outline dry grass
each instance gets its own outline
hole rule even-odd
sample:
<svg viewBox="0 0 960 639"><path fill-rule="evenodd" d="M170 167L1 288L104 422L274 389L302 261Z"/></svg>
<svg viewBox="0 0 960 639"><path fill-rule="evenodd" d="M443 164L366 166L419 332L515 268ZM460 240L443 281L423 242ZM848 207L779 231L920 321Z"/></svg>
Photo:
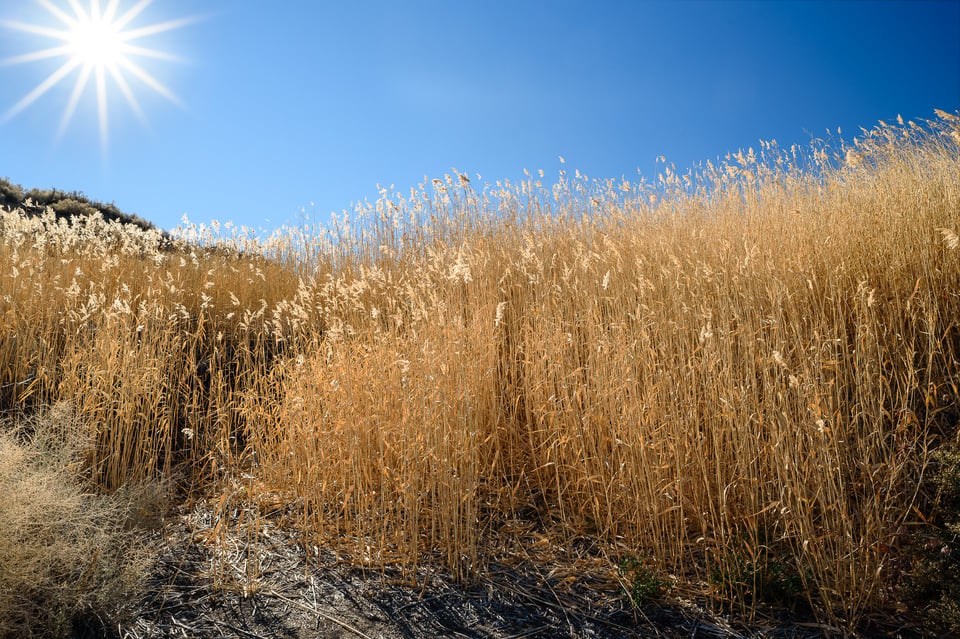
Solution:
<svg viewBox="0 0 960 639"><path fill-rule="evenodd" d="M294 503L304 539L349 548L357 560L375 565L398 561L412 571L424 557L439 555L453 573L467 579L498 553L506 523L534 512L543 535L561 545L577 536L592 536L611 554L625 548L678 578L678 589L751 612L765 602L802 600L824 621L853 628L865 612L889 606L888 567L905 529L926 506L917 490L931 451L956 427L960 373L960 191L957 117L943 113L935 122L878 127L851 147L783 150L770 143L683 176L666 167L655 185L561 175L551 187L537 177L475 189L464 174L433 181L405 196L384 191L381 200L326 229L290 229L262 241L235 229L186 229L176 249L162 249L158 235L89 218L72 224L5 214L0 247L0 397L6 409L69 399L92 429L88 463L93 478L108 490L136 478L177 473L186 487L215 493L243 471L247 497Z"/></svg>
<svg viewBox="0 0 960 639"><path fill-rule="evenodd" d="M0 608L0 637L61 637L73 632L103 629L120 616L140 591L149 563L129 525L136 510L130 495L109 497L93 495L84 490L77 472L80 462L80 433L69 406L62 404L48 414L0 432Z"/></svg>

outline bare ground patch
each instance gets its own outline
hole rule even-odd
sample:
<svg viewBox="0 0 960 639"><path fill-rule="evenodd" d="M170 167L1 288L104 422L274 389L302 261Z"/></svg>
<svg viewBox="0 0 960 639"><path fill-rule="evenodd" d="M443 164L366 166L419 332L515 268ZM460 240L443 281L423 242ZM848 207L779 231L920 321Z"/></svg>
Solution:
<svg viewBox="0 0 960 639"><path fill-rule="evenodd" d="M120 637L134 639L169 637L307 638L353 637L379 639L446 637L517 639L529 637L651 638L818 637L828 628L799 624L755 624L751 629L678 598L637 609L615 582L587 572L573 578L568 570L555 570L529 563L491 563L488 571L469 587L456 583L437 566L422 566L412 578L395 569L363 569L331 550L304 548L294 534L265 521L253 541L245 534L220 534L210 513L202 505L172 521L155 539L158 556L149 591L135 617L118 627Z"/></svg>

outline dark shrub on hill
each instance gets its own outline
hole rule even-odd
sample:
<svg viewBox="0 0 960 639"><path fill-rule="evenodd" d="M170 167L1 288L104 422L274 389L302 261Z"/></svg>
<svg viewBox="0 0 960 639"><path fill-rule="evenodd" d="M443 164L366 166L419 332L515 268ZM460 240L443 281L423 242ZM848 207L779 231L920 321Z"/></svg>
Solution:
<svg viewBox="0 0 960 639"><path fill-rule="evenodd" d="M58 217L90 216L97 214L97 209L87 203L71 198L61 200L57 201L50 206Z"/></svg>
<svg viewBox="0 0 960 639"><path fill-rule="evenodd" d="M24 201L24 193L22 188L18 185L12 183L5 179L0 178L0 207L11 209L18 207Z"/></svg>
<svg viewBox="0 0 960 639"><path fill-rule="evenodd" d="M123 212L114 203L107 204L92 200L79 191L65 191L57 189L32 189L28 191L4 178L0 178L0 207L10 210L20 208L28 215L40 214L47 207L51 207L58 217L90 216L98 210L106 220L135 225L145 230L155 229L153 224L137 216ZM26 203L29 199L31 204Z"/></svg>

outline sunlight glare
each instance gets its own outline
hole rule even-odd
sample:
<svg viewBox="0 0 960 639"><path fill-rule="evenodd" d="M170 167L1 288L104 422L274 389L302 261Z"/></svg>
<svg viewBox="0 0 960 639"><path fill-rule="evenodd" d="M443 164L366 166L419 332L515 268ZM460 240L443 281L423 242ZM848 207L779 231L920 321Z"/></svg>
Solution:
<svg viewBox="0 0 960 639"><path fill-rule="evenodd" d="M70 46L74 56L84 64L98 67L115 65L123 53L121 33L115 24L104 21L102 17L98 20L91 17L77 22L71 31Z"/></svg>
<svg viewBox="0 0 960 639"><path fill-rule="evenodd" d="M131 41L180 28L194 22L197 18L185 18L136 27L127 26L154 1L138 0L132 7L118 14L121 0L108 0L106 7L101 8L101 0L90 0L86 9L80 0L66 0L69 9L57 5L51 0L34 0L56 21L53 26L32 24L7 20L0 21L0 25L59 43L55 46L0 60L0 66L16 65L56 58L65 58L64 62L0 117L0 124L5 124L30 106L68 76L75 72L77 77L64 110L57 133L57 140L64 134L92 78L94 82L101 147L105 153L108 142L108 79L112 81L138 119L146 126L146 117L128 81L131 76L171 102L183 108L182 103L173 92L131 58L136 57L168 61L182 61L178 57L164 51L135 44Z"/></svg>

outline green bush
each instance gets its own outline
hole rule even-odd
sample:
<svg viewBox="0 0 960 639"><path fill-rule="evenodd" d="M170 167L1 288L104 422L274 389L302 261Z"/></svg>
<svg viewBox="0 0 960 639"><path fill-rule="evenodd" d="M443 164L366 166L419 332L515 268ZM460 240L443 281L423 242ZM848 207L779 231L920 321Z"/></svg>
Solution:
<svg viewBox="0 0 960 639"><path fill-rule="evenodd" d="M620 561L619 568L619 575L626 580L627 584L624 588L629 596L633 605L638 608L658 600L666 594L669 585L654 568L650 566L648 561L637 557L629 557Z"/></svg>

